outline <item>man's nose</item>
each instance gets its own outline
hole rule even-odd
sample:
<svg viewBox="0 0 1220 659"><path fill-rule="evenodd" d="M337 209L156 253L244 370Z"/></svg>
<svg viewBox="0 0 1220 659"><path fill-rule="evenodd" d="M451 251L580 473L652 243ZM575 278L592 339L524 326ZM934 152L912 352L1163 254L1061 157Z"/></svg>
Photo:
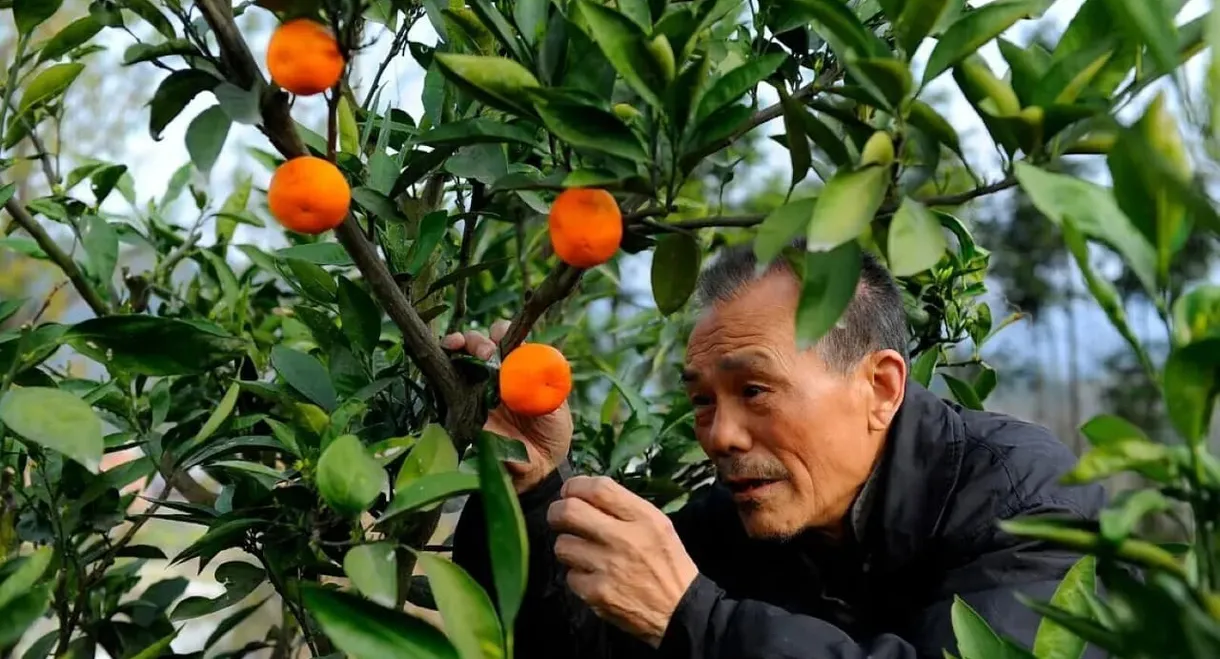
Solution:
<svg viewBox="0 0 1220 659"><path fill-rule="evenodd" d="M709 442L705 449L710 456L722 456L737 453L749 452L752 447L752 441L741 413L727 406L720 406L717 410L707 437Z"/></svg>

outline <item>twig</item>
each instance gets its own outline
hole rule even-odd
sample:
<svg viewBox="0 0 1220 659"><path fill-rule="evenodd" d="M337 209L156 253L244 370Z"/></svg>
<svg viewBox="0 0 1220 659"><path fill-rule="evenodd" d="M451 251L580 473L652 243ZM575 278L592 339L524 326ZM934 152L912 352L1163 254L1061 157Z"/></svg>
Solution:
<svg viewBox="0 0 1220 659"><path fill-rule="evenodd" d="M31 326L36 326L41 317L48 309L56 296L68 282L62 281L56 284L45 298L42 305L29 322Z"/></svg>
<svg viewBox="0 0 1220 659"><path fill-rule="evenodd" d="M54 188L60 181L52 155L46 147L45 143L37 134L30 122L23 116L17 115L26 127L27 131L27 136L36 150L36 156L40 162L44 173L48 181L48 185ZM10 109L17 110L12 106L11 99L6 99L5 101Z"/></svg>
<svg viewBox="0 0 1220 659"><path fill-rule="evenodd" d="M100 316L109 314L109 307L99 294L89 283L77 265L58 245L36 220L30 215L16 198L12 197L5 203L5 207L13 218L35 241L48 256L66 275L83 299L96 314Z"/></svg>
<svg viewBox="0 0 1220 659"><path fill-rule="evenodd" d="M781 104L776 103L757 112L729 135L708 145L684 158L694 161L701 160L705 157L726 148L758 126L780 117L783 111ZM821 91L837 78L840 72L837 67L830 67L825 71L814 81L794 91L790 96L792 100L799 100L816 94Z"/></svg>
<svg viewBox="0 0 1220 659"><path fill-rule="evenodd" d="M373 98L377 91L380 81L394 57L401 52L406 44L409 30L414 25L414 21L404 20L403 24L396 33L389 51L378 67L366 97L361 106L363 110L368 111Z"/></svg>
<svg viewBox="0 0 1220 659"><path fill-rule="evenodd" d="M468 267L473 256L475 237L479 212L486 200L483 183L475 183L472 187L472 192L469 212L463 221L463 232L459 252L459 260L458 269ZM460 326L466 313L469 277L456 281L454 305L447 328L446 334L455 332Z"/></svg>
<svg viewBox="0 0 1220 659"><path fill-rule="evenodd" d="M638 213L631 216L640 220L634 230L643 235L654 235L659 233L687 231L710 228L749 228L762 223L768 215L756 214L736 216L717 216L667 223L645 221L642 214ZM1015 187L1018 182L1011 176L996 182L958 194L934 196L919 200L926 206L957 206L979 198ZM897 209L896 204L888 204L880 209L878 214L882 216L893 214Z"/></svg>
<svg viewBox="0 0 1220 659"><path fill-rule="evenodd" d="M500 343L500 355L506 355L522 343L535 322L556 303L566 298L575 288L585 270L561 264L546 277L537 289L531 293L523 306L513 319L509 328Z"/></svg>

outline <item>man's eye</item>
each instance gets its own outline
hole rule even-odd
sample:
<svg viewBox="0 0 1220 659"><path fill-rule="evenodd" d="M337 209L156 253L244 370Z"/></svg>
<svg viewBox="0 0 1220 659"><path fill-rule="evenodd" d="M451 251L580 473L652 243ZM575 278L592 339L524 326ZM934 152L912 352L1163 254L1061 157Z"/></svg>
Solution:
<svg viewBox="0 0 1220 659"><path fill-rule="evenodd" d="M712 404L711 397L704 395L695 395L691 397L692 404L696 407L700 407L705 406Z"/></svg>
<svg viewBox="0 0 1220 659"><path fill-rule="evenodd" d="M747 398L752 398L761 394L764 393L764 389L758 386L754 385L747 385L743 390L743 395Z"/></svg>

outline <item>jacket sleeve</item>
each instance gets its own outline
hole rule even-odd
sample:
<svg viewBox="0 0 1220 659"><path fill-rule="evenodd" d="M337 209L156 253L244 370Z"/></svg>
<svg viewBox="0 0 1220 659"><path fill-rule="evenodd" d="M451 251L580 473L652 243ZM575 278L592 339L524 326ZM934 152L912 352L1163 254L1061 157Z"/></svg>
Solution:
<svg viewBox="0 0 1220 659"><path fill-rule="evenodd" d="M793 613L761 601L729 598L712 580L701 574L686 592L675 613L659 649L664 659L706 659L731 657L741 659L943 659L945 650L958 654L950 613L956 594L982 616L996 632L1030 649L1041 617L1016 599L1018 592L1036 599L1049 599L1065 573L1081 555L1004 535L997 531L984 533L986 549L972 560L945 573L931 602L916 608L906 619L892 620L889 632L857 640L829 622L810 616ZM1095 648L1085 658L1097 659Z"/></svg>
<svg viewBox="0 0 1220 659"><path fill-rule="evenodd" d="M652 648L597 617L588 606L571 592L566 583L566 573L553 554L555 535L545 520L549 504L557 500L564 479L558 469L536 487L519 495L529 546L527 586L514 628L515 655L524 659L572 658L611 659L626 657L633 659L649 659L656 656ZM483 505L476 492L467 500L455 531L453 559L483 587L496 603Z"/></svg>

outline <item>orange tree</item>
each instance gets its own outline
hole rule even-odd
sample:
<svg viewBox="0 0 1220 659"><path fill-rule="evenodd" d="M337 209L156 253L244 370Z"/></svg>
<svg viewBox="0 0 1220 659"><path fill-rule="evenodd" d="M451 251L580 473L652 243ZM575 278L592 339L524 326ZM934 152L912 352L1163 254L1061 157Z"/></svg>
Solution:
<svg viewBox="0 0 1220 659"><path fill-rule="evenodd" d="M926 385L939 374L961 406L981 408L998 379L978 351L1017 314L999 318L981 301L989 255L953 211L976 199L1020 185L1061 234L1097 301L1163 392L1180 444L1158 444L1118 417L1099 417L1081 428L1095 446L1070 478L1090 480L1133 469L1157 485L1120 499L1099 524L1070 526L1054 520L1009 520L1009 530L1090 551L1051 603L1030 602L1049 617L1032 651L997 637L962 603L953 612L961 657L1078 657L1086 640L1130 657L1216 656L1220 610L1216 541L1220 468L1203 443L1218 386L1220 289L1208 285L1178 294L1168 268L1191 231L1213 235L1220 223L1163 95L1130 124L1115 117L1155 83L1182 82L1181 66L1218 35L1212 15L1178 21L1181 1L1086 0L1055 47L1019 46L1004 35L1016 22L1042 15L1051 0L998 0L976 7L959 0L696 0L677 2L569 0L375 0L98 0L57 34L35 37L61 0L2 0L17 40L0 98L1 146L30 145L51 192L35 199L17 199L11 180L0 192L11 219L2 245L58 265L94 316L79 323L29 323L0 333L0 646L8 648L46 617L54 628L28 642L27 658L105 649L110 656L164 656L186 620L225 611L209 647L260 606L246 597L268 583L283 609L283 622L244 648L286 656L302 642L314 656L508 657L528 565L519 509L503 472L524 447L482 431L489 407L502 402L527 415L554 408L566 393L577 417L578 468L610 474L669 510L708 478L671 370L690 320L684 311L700 265L720 244L748 240L762 260L789 259L805 282L796 322L800 340L811 343L832 326L855 287L861 251L876 252L899 278L912 322L912 377ZM192 163L178 172L161 198L139 207L125 164L84 159L65 173L51 140L68 114L65 94L98 49L99 32L152 35L125 50L124 65L165 71L146 109L155 140L196 97L218 99L185 129ZM214 166L233 123L255 126L266 141L244 162L272 170L265 206L290 244L273 252L234 241L238 224L262 225L267 214L247 177L222 201L189 180ZM719 201L754 130L775 120L793 172L782 203L765 214L736 214ZM487 502L496 602L431 543L446 502L477 490ZM942 75L952 79L981 120L1002 164L992 181L975 175L955 125L920 97ZM1097 258L1120 264L1147 289L1174 340L1166 360L1145 352ZM231 550L248 557L216 566L223 595L180 599L186 581L173 578L134 592L147 561L208 564ZM500 346L505 365L448 355L439 336L497 320L512 322ZM405 53L426 73L420 118L379 100L384 72ZM1193 542L1177 549L1129 536L1139 517L1165 513L1174 500L1189 504ZM652 310L623 319L622 256L652 251ZM361 100L347 78L375 32L393 33L390 53ZM153 517L200 530L202 535L173 556L139 539ZM1056 171L1069 154L1103 159L1115 182L1113 189ZM313 132L294 116L294 97L321 94L327 99L326 130ZM244 12L272 12L281 25L270 38L246 39L235 20ZM167 221L168 206L189 188L198 216L185 227ZM51 358L78 354L99 368L93 378L66 373ZM128 485L151 476L164 485L138 513ZM118 267L121 243L153 253L152 265ZM996 39L1008 73L1001 76L976 51ZM439 37L436 47L409 40L411 26L426 19ZM140 458L101 470L104 453L138 448ZM1144 567L1150 578L1135 582L1113 567L1124 562ZM970 378L947 360L950 351L972 355ZM126 216L102 208L115 193L131 202ZM24 300L0 301L0 321L26 307ZM1091 589L1097 574L1112 578L1105 598ZM796 254L787 245L803 234L810 247ZM923 43L932 43L926 62L911 63ZM66 251L51 232L73 238Z"/></svg>

